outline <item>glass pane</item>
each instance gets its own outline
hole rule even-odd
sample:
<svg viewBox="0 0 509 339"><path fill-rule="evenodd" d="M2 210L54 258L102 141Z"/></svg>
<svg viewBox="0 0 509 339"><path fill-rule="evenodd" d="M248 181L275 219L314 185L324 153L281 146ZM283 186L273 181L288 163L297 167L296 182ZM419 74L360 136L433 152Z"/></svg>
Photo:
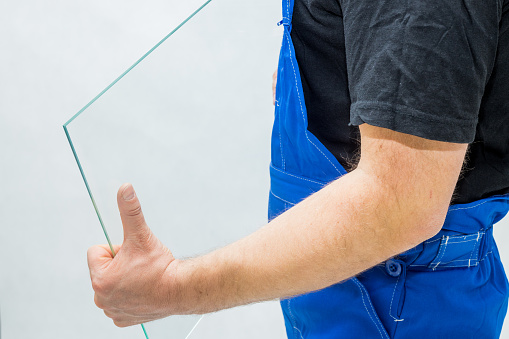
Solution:
<svg viewBox="0 0 509 339"><path fill-rule="evenodd" d="M277 54L258 54L262 45L265 52L278 34L274 22L265 15L261 5L225 1L212 3L156 49L67 126L68 131L109 235L113 243L120 244L122 240L122 228L116 204L116 192L123 182L132 182L141 201L146 221L157 237L179 258L195 256L227 244L246 235L265 223L266 200L268 185L269 139L273 107L270 89L271 75L276 66ZM177 316L145 324L149 338L185 338L199 319L199 316ZM99 223L90 227L90 231L98 234L98 242L105 242ZM203 4L195 1L197 9ZM137 338L144 336L141 330Z"/></svg>

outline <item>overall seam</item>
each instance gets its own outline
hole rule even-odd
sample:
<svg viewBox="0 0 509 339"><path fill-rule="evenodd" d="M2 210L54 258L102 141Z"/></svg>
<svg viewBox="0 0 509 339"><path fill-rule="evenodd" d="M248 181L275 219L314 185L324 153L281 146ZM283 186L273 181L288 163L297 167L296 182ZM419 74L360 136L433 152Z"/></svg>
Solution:
<svg viewBox="0 0 509 339"><path fill-rule="evenodd" d="M493 253L493 251L490 251L486 253L482 259L481 258L477 264L479 264L483 261L488 257L488 255Z"/></svg>
<svg viewBox="0 0 509 339"><path fill-rule="evenodd" d="M282 135L281 130L283 125L282 122L282 115L280 110L279 119L279 140L281 152L281 156L282 168L284 170L286 170L286 164L284 156L282 141ZM289 13L289 8L287 3L287 13L287 17ZM283 70L284 68L284 62L283 64ZM283 18L285 17L283 14ZM284 61L284 57L283 55L283 59Z"/></svg>
<svg viewBox="0 0 509 339"><path fill-rule="evenodd" d="M439 256L437 257L437 261L433 268L431 269L435 270L441 262L441 260L445 254L449 238L449 236L446 236L445 239L446 240L444 246L441 246L441 255L439 251ZM432 265L435 263L433 262L430 264Z"/></svg>
<svg viewBox="0 0 509 339"><path fill-rule="evenodd" d="M399 282L401 276L402 275L398 276L398 277L393 290L391 301L390 305L389 314L396 322L400 321L404 321L404 319L400 319L392 315L392 305L394 300L395 292Z"/></svg>
<svg viewBox="0 0 509 339"><path fill-rule="evenodd" d="M477 263L478 256L479 254L477 250L480 245L480 243L483 237L483 234L480 232L478 232L478 235L476 243L474 246L474 248L471 253L470 258L471 260L473 252L477 252L475 254L474 262L475 260ZM470 266L470 259L469 261L469 268Z"/></svg>
<svg viewBox="0 0 509 339"><path fill-rule="evenodd" d="M294 206L295 204L288 201L280 197L275 194L274 194L272 190L270 190L270 194L271 194L278 199L284 202L286 204L290 204L288 205Z"/></svg>
<svg viewBox="0 0 509 339"><path fill-rule="evenodd" d="M473 205L468 207L464 207L450 208L449 211L464 210L474 208L484 204L491 201L492 200L485 200L485 201L477 203ZM504 195L493 196L490 198L505 197L509 196L509 194L502 194Z"/></svg>
<svg viewBox="0 0 509 339"><path fill-rule="evenodd" d="M286 168L285 160L283 154L282 138L281 135L281 122L280 120L279 127L279 132L278 130L279 137L280 149L281 155L282 167L284 171ZM279 114L279 119L281 119L281 114Z"/></svg>
<svg viewBox="0 0 509 339"><path fill-rule="evenodd" d="M377 316L375 312L374 308L370 300L369 299L369 295L362 284L355 278L350 279L355 283L361 292L362 301L365 308L368 314L368 315L374 324L378 331L381 337L381 338L385 338L389 339L388 335L382 331L384 328ZM364 293L366 293L368 302L373 312L373 314L377 322L374 320L369 310L366 305L366 303L364 297ZM380 329L379 325L381 326L382 330Z"/></svg>
<svg viewBox="0 0 509 339"><path fill-rule="evenodd" d="M286 166L284 156L282 141L282 137L281 130L282 126L281 115L281 109L279 109L278 120L279 118L278 134L280 147L281 161L282 167L284 171L286 168Z"/></svg>
<svg viewBox="0 0 509 339"><path fill-rule="evenodd" d="M466 267L477 266L479 254L478 250L480 246L481 242L485 235L485 232L481 230L475 234L463 236L455 237L463 239L460 241L454 241L454 238L449 238L445 245L441 247L436 259L432 262L429 266L436 265L432 268L436 268L439 264L444 267ZM442 262L445 252L446 246L470 242L474 241L474 243L468 259L461 259L451 260L446 262ZM450 265L450 264L456 262L468 262L464 264ZM413 264L409 266L428 266L425 265ZM444 240L443 239L436 239L429 242L433 242L439 240ZM436 264L434 263L440 261Z"/></svg>
<svg viewBox="0 0 509 339"><path fill-rule="evenodd" d="M437 241L441 241L443 239L441 238L437 238L439 239L430 240L423 242L426 244L432 243Z"/></svg>
<svg viewBox="0 0 509 339"><path fill-rule="evenodd" d="M454 264L449 264L456 261L468 261L468 259L451 261L447 263L440 265L440 267L445 268L462 268L475 267L479 265L482 261L486 259L486 257L490 254L494 252L492 251L488 251L483 257L483 258L473 264L469 265L465 263L461 264L462 263ZM410 267L427 267L430 265L426 265L417 264L413 265L408 266Z"/></svg>
<svg viewBox="0 0 509 339"><path fill-rule="evenodd" d="M288 299L287 302L287 309L288 309L294 331L294 335L297 339L296 332L296 331L298 332L300 339L304 339L300 330L297 326L295 318L292 311L291 310L291 299Z"/></svg>
<svg viewBox="0 0 509 339"><path fill-rule="evenodd" d="M459 241L455 241L454 238L450 238L448 244L456 244L469 242L473 241L477 241L477 239L474 239L472 235L467 235L463 236L457 236L464 239ZM437 238L439 239L429 240L424 242L425 244L429 244L435 242L443 240L443 238ZM483 234L485 233L483 232L482 232ZM469 238L471 239L468 239Z"/></svg>
<svg viewBox="0 0 509 339"><path fill-rule="evenodd" d="M471 241L477 242L477 239L464 240L460 241L456 241L449 239L451 240L448 243L449 245L454 244L458 244L462 243L473 242Z"/></svg>
<svg viewBox="0 0 509 339"><path fill-rule="evenodd" d="M274 166L272 166L273 169L286 175L302 180L306 181L323 186L327 185L327 183L316 181L300 176L295 175L288 172L283 171Z"/></svg>

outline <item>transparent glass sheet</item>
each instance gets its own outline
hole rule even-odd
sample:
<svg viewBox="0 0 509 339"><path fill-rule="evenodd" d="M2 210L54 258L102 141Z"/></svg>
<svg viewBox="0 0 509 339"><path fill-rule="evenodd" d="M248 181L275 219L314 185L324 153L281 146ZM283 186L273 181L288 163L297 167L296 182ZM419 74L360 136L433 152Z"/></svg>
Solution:
<svg viewBox="0 0 509 339"><path fill-rule="evenodd" d="M258 54L259 45L268 43L274 31L275 22L264 22L262 5L217 0L211 3L101 95L65 126L98 211L113 243L122 244L122 228L116 203L117 189L125 182L132 182L140 199L147 222L157 237L179 258L200 255L247 235L265 222L269 153L269 138L273 107L270 89L271 75L276 66L277 55ZM197 316L176 316L145 324L148 338L186 338L201 317ZM105 242L99 223L90 227L90 231L98 234L98 242ZM204 1L188 0L199 8ZM140 328L132 337L144 338ZM131 338L126 331L117 337Z"/></svg>

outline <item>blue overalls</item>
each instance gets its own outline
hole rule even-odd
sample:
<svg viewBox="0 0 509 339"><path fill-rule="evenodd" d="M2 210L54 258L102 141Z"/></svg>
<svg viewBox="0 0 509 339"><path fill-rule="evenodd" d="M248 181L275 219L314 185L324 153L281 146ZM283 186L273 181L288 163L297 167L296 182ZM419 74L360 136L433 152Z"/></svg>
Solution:
<svg viewBox="0 0 509 339"><path fill-rule="evenodd" d="M492 233L492 225L503 218L509 209L509 195L492 197L464 205L454 205L450 207L443 228L439 234L404 253L355 277L317 292L310 293L281 301L288 338L412 338L495 338L499 337L508 302L508 283ZM279 61L275 116L271 150L271 189L269 201L269 219L273 218L346 173L344 169L330 152L307 129L307 116L299 70L290 34L293 8L293 0L283 0L283 18L284 34Z"/></svg>

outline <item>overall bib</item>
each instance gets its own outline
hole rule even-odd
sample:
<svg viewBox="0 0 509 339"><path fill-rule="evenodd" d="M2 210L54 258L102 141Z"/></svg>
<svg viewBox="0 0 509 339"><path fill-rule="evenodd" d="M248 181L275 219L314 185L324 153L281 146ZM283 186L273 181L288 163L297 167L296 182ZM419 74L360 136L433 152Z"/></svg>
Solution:
<svg viewBox="0 0 509 339"><path fill-rule="evenodd" d="M358 276L319 291L287 299L281 301L288 338L385 338L495 338L499 336L508 305L508 283L493 236L492 225L503 218L509 209L509 195L495 196L468 204L450 206L442 231L437 235L402 254L363 273ZM271 178L271 188L269 200L269 220L273 218L347 172L334 157L307 128L307 116L299 70L290 34L294 0L283 0L283 20L284 32L277 75L275 119L272 137L270 174Z"/></svg>

